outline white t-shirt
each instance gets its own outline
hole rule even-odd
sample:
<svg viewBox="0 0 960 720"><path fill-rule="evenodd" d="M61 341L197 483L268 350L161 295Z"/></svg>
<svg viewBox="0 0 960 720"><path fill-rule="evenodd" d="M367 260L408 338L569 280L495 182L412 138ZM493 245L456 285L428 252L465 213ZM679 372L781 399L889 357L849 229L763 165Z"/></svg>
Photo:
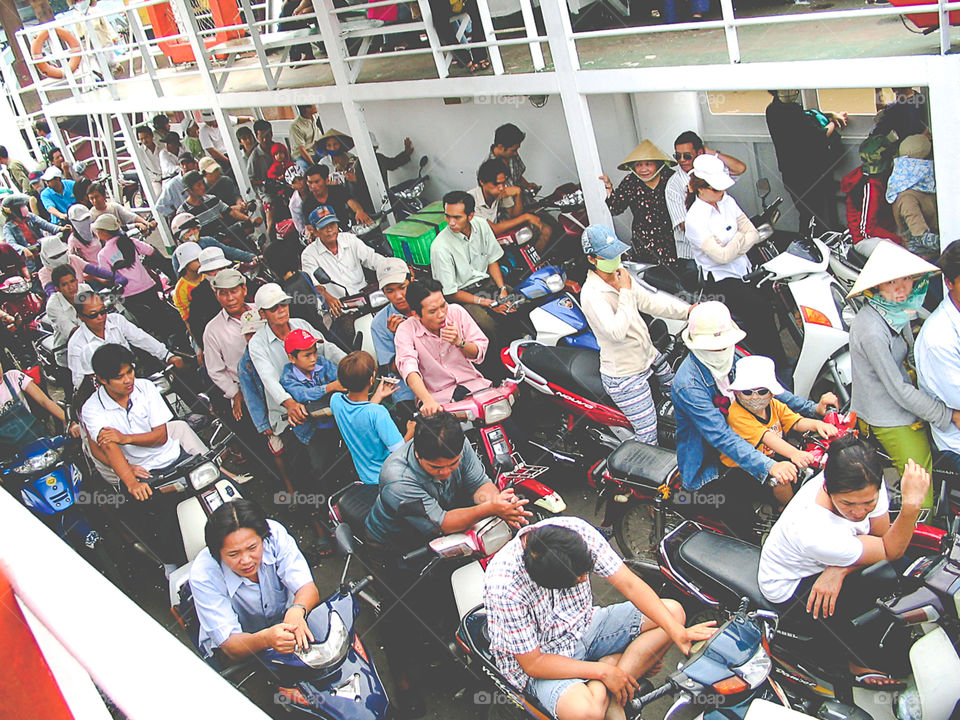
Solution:
<svg viewBox="0 0 960 720"><path fill-rule="evenodd" d="M774 526L762 549L758 575L759 586L766 599L773 603L781 603L791 598L802 579L820 573L828 567L850 567L862 557L863 547L857 536L869 534L871 519L885 514L890 510L886 485L881 485L877 506L863 521L855 522L845 519L816 502L818 494L824 486L824 478L822 474L804 484L790 502Z"/></svg>
<svg viewBox="0 0 960 720"><path fill-rule="evenodd" d="M709 257L702 249L702 243L707 237L715 236L720 246L725 246L738 231L738 218L742 212L735 200L726 192L715 209L711 204L697 198L686 215L685 226L686 237L692 247L695 261L705 274L709 272L717 280L733 277L740 278L751 271L751 264L746 255L741 255L730 262L721 264Z"/></svg>
<svg viewBox="0 0 960 720"><path fill-rule="evenodd" d="M367 284L363 269L365 267L375 272L382 258L373 249L352 233L340 232L338 236L338 252L335 254L328 250L319 239L313 241L302 251L301 258L302 269L316 285L313 273L318 267L322 267L333 282L325 286L328 293L337 298L357 293Z"/></svg>
<svg viewBox="0 0 960 720"><path fill-rule="evenodd" d="M226 155L226 148L219 126L215 127L204 123L199 126L198 134L198 138L204 150L208 150L212 148L218 151L222 154Z"/></svg>

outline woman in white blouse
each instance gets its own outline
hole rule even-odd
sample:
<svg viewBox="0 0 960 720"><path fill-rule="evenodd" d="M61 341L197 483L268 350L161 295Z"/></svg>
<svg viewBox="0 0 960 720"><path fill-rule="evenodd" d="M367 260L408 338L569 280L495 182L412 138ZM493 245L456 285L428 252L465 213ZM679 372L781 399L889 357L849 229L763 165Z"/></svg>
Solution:
<svg viewBox="0 0 960 720"><path fill-rule="evenodd" d="M724 192L734 184L720 159L711 155L702 155L695 158L690 178L685 225L686 236L693 249L694 258L706 281L705 299L716 299L725 303L747 334L747 343L753 352L773 358L777 364L778 374L785 374L787 360L780 341L770 302L765 293L742 281L742 277L753 269L746 252L761 241L757 230L732 197Z"/></svg>

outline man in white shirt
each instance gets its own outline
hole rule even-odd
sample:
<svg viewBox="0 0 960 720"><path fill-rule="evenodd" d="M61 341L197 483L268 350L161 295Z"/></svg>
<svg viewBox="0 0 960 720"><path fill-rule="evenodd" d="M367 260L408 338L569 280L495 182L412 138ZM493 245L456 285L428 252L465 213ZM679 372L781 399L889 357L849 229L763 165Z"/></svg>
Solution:
<svg viewBox="0 0 960 720"><path fill-rule="evenodd" d="M305 330L318 340L317 351L336 365L346 354L332 343L320 341L323 335L306 321L290 317L289 306L292 299L276 283L267 283L258 290L255 296L255 308L266 321L267 325L258 330L248 344L251 360L263 385L270 424L274 434L279 435L290 425L300 424L308 418L304 407L290 396L279 382L283 367L290 361L283 345L287 335L294 329Z"/></svg>
<svg viewBox="0 0 960 720"><path fill-rule="evenodd" d="M171 177L164 183L162 191L158 199L156 208L159 214L171 221L175 215L178 209L185 201L188 194L183 178L187 173L199 170L198 162L194 155L188 151L183 151L178 159L180 174Z"/></svg>
<svg viewBox="0 0 960 720"><path fill-rule="evenodd" d="M482 163L477 173L478 186L468 192L475 198L474 216L485 220L490 224L493 233L497 236L525 224L529 225L534 233L534 242L539 253L546 249L551 233L549 225L543 223L537 215L523 212L522 191L520 187L507 185L507 167L503 161L496 159L488 159Z"/></svg>
<svg viewBox="0 0 960 720"><path fill-rule="evenodd" d="M109 313L98 295L91 291L77 293L74 302L81 324L70 338L67 347L67 364L71 372L74 390L78 387L85 377L92 373L92 356L97 348L108 343L120 345L128 349L134 346L155 357L162 362L181 369L185 366L182 358L171 353L164 345L132 323L119 313Z"/></svg>
<svg viewBox="0 0 960 720"><path fill-rule="evenodd" d="M179 156L186 149L182 147L179 134L173 131L170 131L161 136L164 147L160 150L159 157L162 174L164 178L169 178L179 172Z"/></svg>
<svg viewBox="0 0 960 720"><path fill-rule="evenodd" d="M231 166L227 154L227 150L215 116L212 111L202 111L201 116L202 123L199 127L199 138L201 145L206 153L220 164L222 168Z"/></svg>
<svg viewBox="0 0 960 720"><path fill-rule="evenodd" d="M145 124L137 127L136 131L138 140L141 146L145 172L153 188L154 194L157 198L162 190L162 177L160 155L161 149L155 142L154 131Z"/></svg>
<svg viewBox="0 0 960 720"><path fill-rule="evenodd" d="M357 293L368 284L363 271L364 267L376 272L380 262L385 259L352 233L340 232L338 218L324 205L311 212L305 229L312 241L301 253L302 270L310 277L335 317L341 314L340 298ZM325 284L319 284L313 274L317 268L322 268L333 282Z"/></svg>
<svg viewBox="0 0 960 720"><path fill-rule="evenodd" d="M665 188L666 201L674 233L678 258L682 260L690 260L694 258L693 249L685 235L685 220L687 212L686 201L687 191L694 160L698 156L706 153L716 155L723 163L730 175L735 176L741 175L746 169L746 165L737 159L706 147L700 137L694 131L685 131L676 138L674 157L678 163Z"/></svg>

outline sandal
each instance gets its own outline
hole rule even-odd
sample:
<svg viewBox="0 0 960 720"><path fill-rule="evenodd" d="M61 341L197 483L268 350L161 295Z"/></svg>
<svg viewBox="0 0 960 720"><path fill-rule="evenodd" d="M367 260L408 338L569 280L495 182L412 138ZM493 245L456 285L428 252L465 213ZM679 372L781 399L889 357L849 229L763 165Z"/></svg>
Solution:
<svg viewBox="0 0 960 720"><path fill-rule="evenodd" d="M870 671L854 675L852 681L854 686L870 690L903 690L907 685L885 673L874 671Z"/></svg>
<svg viewBox="0 0 960 720"><path fill-rule="evenodd" d="M489 59L482 59L484 60L480 60L478 64L479 68L485 70L490 68L491 67L491 63Z"/></svg>

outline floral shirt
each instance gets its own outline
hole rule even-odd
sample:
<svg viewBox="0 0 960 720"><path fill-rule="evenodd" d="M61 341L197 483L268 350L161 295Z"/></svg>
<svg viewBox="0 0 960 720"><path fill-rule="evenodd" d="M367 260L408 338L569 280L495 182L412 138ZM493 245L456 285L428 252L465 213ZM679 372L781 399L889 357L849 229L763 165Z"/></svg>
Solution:
<svg viewBox="0 0 960 720"><path fill-rule="evenodd" d="M639 260L656 264L665 264L675 262L677 257L672 225L666 201L665 191L668 181L673 172L664 166L659 176L659 181L656 187L650 188L632 172L623 179L607 199L607 203L613 215L619 215L629 207L633 213L632 234L632 243Z"/></svg>

